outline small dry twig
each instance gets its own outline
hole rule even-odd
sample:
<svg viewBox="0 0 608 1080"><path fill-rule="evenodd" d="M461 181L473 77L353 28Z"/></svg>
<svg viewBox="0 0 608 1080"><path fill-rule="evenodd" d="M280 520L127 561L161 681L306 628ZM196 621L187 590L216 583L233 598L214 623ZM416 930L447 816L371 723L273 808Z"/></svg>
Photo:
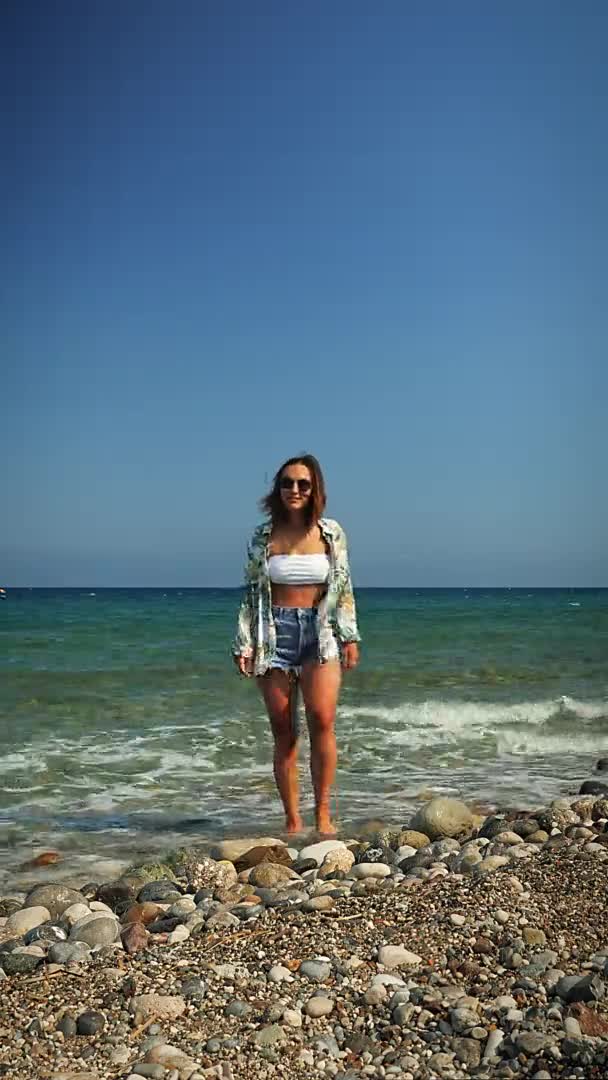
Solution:
<svg viewBox="0 0 608 1080"><path fill-rule="evenodd" d="M149 1027L158 1019L158 1017L152 1016L146 1020L143 1024L133 1030L130 1035L130 1039L133 1041L137 1038Z"/></svg>

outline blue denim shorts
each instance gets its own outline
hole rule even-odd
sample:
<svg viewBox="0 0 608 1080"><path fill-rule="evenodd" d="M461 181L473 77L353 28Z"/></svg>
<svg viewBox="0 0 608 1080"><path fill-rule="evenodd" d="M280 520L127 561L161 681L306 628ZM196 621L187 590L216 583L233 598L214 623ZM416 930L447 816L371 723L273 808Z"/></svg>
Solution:
<svg viewBox="0 0 608 1080"><path fill-rule="evenodd" d="M272 611L276 632L276 653L271 666L286 671L299 671L303 663L319 661L319 646L316 608L296 608L273 606Z"/></svg>

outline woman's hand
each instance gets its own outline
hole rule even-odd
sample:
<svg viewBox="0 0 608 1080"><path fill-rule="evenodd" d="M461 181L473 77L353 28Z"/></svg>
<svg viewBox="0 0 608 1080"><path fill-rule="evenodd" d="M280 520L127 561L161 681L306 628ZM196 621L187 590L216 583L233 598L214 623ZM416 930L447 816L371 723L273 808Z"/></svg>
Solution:
<svg viewBox="0 0 608 1080"><path fill-rule="evenodd" d="M234 661L241 675L245 677L250 677L253 673L253 657L249 657L241 655L234 655Z"/></svg>
<svg viewBox="0 0 608 1080"><path fill-rule="evenodd" d="M359 661L359 648L357 642L351 642L343 645L342 648L342 669L347 670L354 669L357 665Z"/></svg>

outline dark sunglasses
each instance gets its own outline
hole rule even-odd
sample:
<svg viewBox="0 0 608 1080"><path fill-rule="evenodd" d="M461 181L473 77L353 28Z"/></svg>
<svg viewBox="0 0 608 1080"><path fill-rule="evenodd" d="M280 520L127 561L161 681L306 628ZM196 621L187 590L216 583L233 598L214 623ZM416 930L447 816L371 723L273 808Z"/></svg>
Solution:
<svg viewBox="0 0 608 1080"><path fill-rule="evenodd" d="M311 490L312 485L310 480L306 479L294 479L287 477L283 477L280 481L280 490L291 490L295 486L300 494L308 494Z"/></svg>

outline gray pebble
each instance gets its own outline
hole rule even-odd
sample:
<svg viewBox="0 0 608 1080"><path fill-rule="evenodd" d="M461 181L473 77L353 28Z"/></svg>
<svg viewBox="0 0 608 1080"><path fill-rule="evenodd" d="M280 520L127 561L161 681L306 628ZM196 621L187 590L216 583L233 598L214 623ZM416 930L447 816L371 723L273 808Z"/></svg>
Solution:
<svg viewBox="0 0 608 1080"><path fill-rule="evenodd" d="M243 1017L252 1012L252 1007L246 1002L235 999L229 1002L224 1011L226 1016Z"/></svg>
<svg viewBox="0 0 608 1080"><path fill-rule="evenodd" d="M94 1011L87 1011L80 1014L77 1019L77 1033L80 1035L93 1035L98 1033L104 1029L105 1025L105 1017L101 1013Z"/></svg>
<svg viewBox="0 0 608 1080"><path fill-rule="evenodd" d="M313 960L303 961L299 969L299 974L313 982L322 982L329 978L331 971L331 966L328 962Z"/></svg>

